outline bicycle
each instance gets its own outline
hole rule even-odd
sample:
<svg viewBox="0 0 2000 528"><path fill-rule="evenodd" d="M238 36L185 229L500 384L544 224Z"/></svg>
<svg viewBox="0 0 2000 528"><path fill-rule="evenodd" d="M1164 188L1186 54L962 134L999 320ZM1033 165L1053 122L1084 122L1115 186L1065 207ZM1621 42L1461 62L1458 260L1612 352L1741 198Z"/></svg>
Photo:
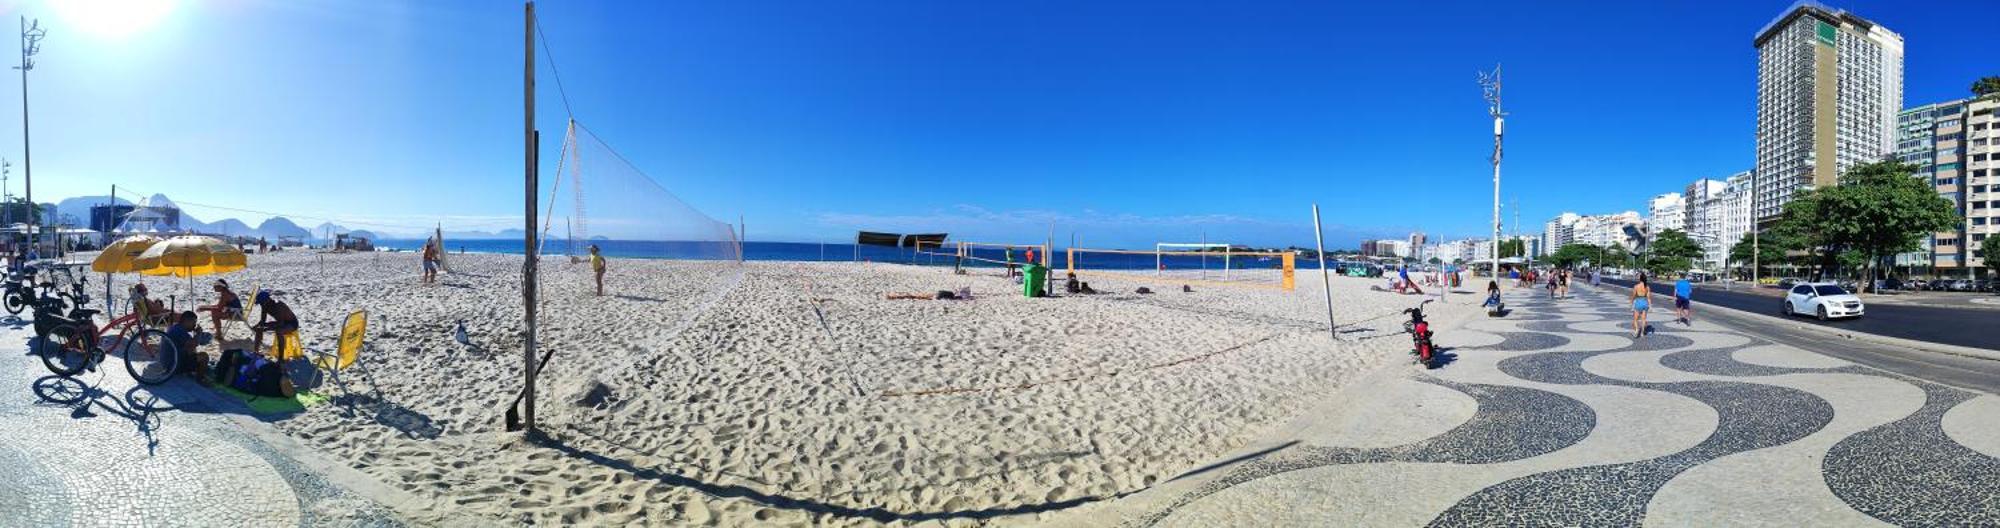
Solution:
<svg viewBox="0 0 2000 528"><path fill-rule="evenodd" d="M105 338L113 330L123 353L127 372L136 380L145 385L157 385L170 379L179 369L180 353L164 331L146 326L137 311L114 319L101 328L94 322L100 310L72 308L66 316L58 316L51 312L46 315L62 320L42 337L37 352L45 366L58 376L72 377L88 368L93 369L104 361L106 355ZM44 297L44 304L60 304L60 300ZM39 307L37 317L45 315Z"/></svg>

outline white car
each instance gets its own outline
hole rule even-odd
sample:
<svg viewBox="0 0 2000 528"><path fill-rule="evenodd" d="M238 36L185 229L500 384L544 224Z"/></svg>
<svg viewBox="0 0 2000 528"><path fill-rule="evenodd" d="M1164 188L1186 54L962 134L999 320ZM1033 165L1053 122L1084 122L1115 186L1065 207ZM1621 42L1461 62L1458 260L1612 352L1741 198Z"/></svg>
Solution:
<svg viewBox="0 0 2000 528"><path fill-rule="evenodd" d="M1859 298L1835 283L1829 282L1805 283L1793 285L1786 295L1781 313L1788 315L1806 314L1816 316L1822 322L1831 318L1858 317L1864 315L1865 307Z"/></svg>

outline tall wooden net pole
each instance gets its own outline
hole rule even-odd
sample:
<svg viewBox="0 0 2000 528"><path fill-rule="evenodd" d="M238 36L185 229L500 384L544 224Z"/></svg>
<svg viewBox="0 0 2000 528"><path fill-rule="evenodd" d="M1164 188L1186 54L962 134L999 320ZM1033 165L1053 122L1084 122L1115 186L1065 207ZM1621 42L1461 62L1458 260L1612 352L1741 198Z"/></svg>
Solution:
<svg viewBox="0 0 2000 528"><path fill-rule="evenodd" d="M525 192L523 293L524 309L524 368L523 425L528 434L534 434L537 429L535 416L536 340L537 313L536 292L537 252L535 221L537 217L538 179L537 163L538 134L535 128L535 85L534 76L535 22L534 3L530 1L525 4L524 105L524 166Z"/></svg>

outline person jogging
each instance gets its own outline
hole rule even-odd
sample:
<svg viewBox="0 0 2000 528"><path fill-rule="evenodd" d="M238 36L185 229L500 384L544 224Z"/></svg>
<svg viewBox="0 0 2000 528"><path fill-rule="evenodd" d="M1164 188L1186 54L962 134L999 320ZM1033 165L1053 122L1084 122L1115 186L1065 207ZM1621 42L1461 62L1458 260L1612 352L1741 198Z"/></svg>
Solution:
<svg viewBox="0 0 2000 528"><path fill-rule="evenodd" d="M1675 307L1680 321L1686 326L1691 326L1691 301L1692 286L1687 274L1683 273L1674 285Z"/></svg>

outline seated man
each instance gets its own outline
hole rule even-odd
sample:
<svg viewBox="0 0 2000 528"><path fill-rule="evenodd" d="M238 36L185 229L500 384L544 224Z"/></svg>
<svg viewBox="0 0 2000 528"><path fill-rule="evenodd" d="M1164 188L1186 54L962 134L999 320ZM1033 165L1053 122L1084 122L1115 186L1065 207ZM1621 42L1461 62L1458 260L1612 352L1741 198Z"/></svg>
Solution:
<svg viewBox="0 0 2000 528"><path fill-rule="evenodd" d="M223 322L239 317L243 309L243 305L239 296L232 291L226 281L218 278L213 285L213 290L218 294L217 304L198 307L198 311L204 311L209 312L213 327L213 333L221 340L223 335L222 326Z"/></svg>
<svg viewBox="0 0 2000 528"><path fill-rule="evenodd" d="M295 333L300 327L297 317L287 304L274 299L269 291L260 291L253 302L260 308L259 323L252 325L254 348L261 348L263 334L268 331L275 334L275 341L284 339L287 334ZM284 346L273 347L282 350Z"/></svg>
<svg viewBox="0 0 2000 528"><path fill-rule="evenodd" d="M140 314L142 324L148 326L160 326L170 323L173 316L168 310L164 302L149 298L147 287L143 284L135 284L131 290L131 304L133 311Z"/></svg>
<svg viewBox="0 0 2000 528"><path fill-rule="evenodd" d="M198 384L205 386L210 384L208 372L208 355L196 351L207 336L199 333L197 315L191 311L183 311L176 321L165 333L179 356L177 373L190 374L194 376Z"/></svg>

